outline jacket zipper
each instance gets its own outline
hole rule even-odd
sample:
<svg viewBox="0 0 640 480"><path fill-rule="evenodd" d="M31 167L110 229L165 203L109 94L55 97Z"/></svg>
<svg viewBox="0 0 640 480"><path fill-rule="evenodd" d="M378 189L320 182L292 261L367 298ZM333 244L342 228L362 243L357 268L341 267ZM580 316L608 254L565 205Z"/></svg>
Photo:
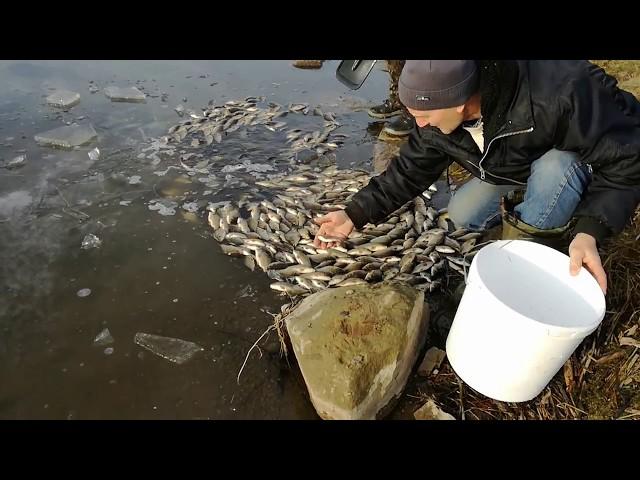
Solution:
<svg viewBox="0 0 640 480"><path fill-rule="evenodd" d="M491 140L486 149L478 165L480 171L481 179L485 181L485 171L482 167L482 163L487 155L489 151L491 144L497 139L515 135L524 133L528 133L532 132L534 128L530 127L529 129L506 133L495 137ZM512 182L520 185L524 185L527 183L520 182L509 178L503 177L493 174L490 175L493 177L498 178Z"/></svg>

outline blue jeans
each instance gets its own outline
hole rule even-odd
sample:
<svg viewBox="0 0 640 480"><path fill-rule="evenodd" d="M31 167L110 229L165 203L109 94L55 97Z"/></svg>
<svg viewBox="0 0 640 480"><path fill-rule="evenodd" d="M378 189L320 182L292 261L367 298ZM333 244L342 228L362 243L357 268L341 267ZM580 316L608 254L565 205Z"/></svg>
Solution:
<svg viewBox="0 0 640 480"><path fill-rule="evenodd" d="M527 182L524 201L515 207L516 215L525 223L542 230L560 227L568 223L580 201L591 179L590 167L582 163L579 156L573 152L552 149L532 163L530 176ZM500 220L500 199L510 191L526 188L518 185L496 186L474 178L456 191L448 206L449 217L458 228L462 227L473 230L482 230L498 224Z"/></svg>

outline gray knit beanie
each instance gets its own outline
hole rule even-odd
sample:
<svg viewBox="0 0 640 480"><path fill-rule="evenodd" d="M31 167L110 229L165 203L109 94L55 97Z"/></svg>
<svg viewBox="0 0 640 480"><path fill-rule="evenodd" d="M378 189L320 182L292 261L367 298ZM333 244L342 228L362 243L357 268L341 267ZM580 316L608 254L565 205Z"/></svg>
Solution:
<svg viewBox="0 0 640 480"><path fill-rule="evenodd" d="M451 108L464 104L479 88L479 76L477 64L472 60L407 60L401 73L398 85L398 92L400 100L407 108L418 110L429 110Z"/></svg>

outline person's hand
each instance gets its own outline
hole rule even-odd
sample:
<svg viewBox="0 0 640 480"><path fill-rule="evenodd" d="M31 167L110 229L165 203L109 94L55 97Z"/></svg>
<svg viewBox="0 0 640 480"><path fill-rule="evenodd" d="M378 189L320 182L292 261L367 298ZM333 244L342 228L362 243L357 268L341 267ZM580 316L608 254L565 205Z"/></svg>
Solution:
<svg viewBox="0 0 640 480"><path fill-rule="evenodd" d="M607 286L607 277L602 265L598 251L596 241L594 237L585 233L578 233L569 246L570 264L570 274L574 276L578 274L582 265L586 268L596 280L604 293L606 294Z"/></svg>
<svg viewBox="0 0 640 480"><path fill-rule="evenodd" d="M314 223L321 225L314 240L314 247L323 249L330 248L341 243L346 240L348 236L354 229L354 225L348 215L343 211L334 211L316 219Z"/></svg>

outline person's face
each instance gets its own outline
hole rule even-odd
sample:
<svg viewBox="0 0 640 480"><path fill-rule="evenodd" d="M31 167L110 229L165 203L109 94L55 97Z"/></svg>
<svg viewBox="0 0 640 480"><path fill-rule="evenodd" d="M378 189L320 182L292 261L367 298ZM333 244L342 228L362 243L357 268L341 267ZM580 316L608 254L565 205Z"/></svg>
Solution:
<svg viewBox="0 0 640 480"><path fill-rule="evenodd" d="M439 129L444 134L449 134L452 132L462 123L463 119L464 105L445 109L429 110L418 110L408 109L409 113L414 117L417 125L421 128L423 128L430 125Z"/></svg>

